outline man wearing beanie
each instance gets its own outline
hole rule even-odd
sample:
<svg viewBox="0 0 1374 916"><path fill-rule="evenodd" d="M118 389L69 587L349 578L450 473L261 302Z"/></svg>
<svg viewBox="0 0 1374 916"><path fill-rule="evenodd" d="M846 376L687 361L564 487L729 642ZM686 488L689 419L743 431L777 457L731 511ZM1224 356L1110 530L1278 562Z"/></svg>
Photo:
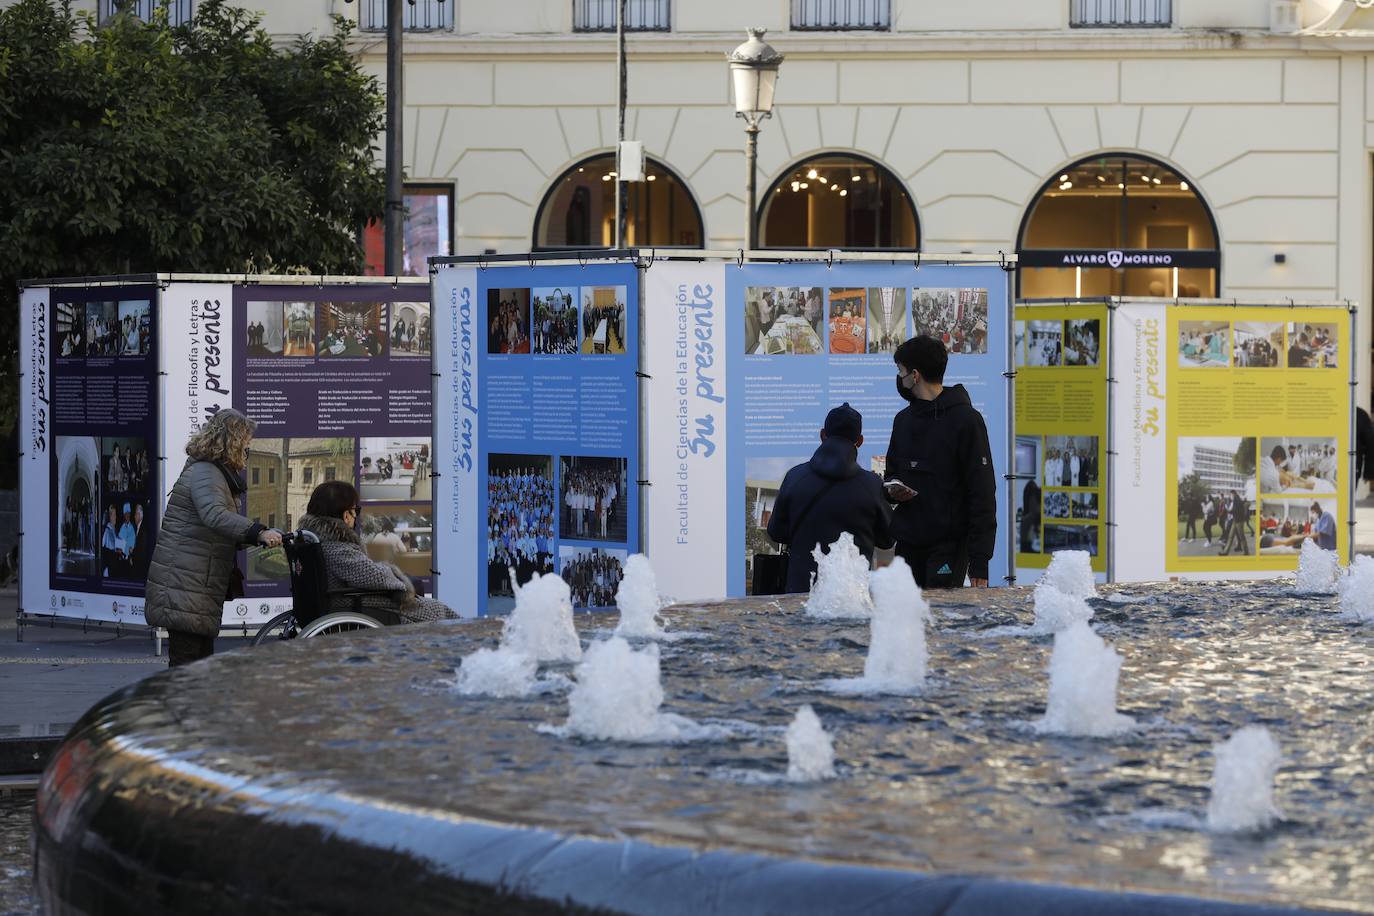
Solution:
<svg viewBox="0 0 1374 916"><path fill-rule="evenodd" d="M922 335L901 344L893 355L898 370L897 391L909 404L895 417L886 459L887 494L897 503L891 531L897 542L896 553L906 560L921 588L961 588L967 576L974 587L987 587L997 528L995 474L985 422L962 385L942 386L948 355L943 343Z"/></svg>
<svg viewBox="0 0 1374 916"><path fill-rule="evenodd" d="M886 550L894 545L889 529L892 513L880 477L857 464L857 449L863 443L861 414L846 403L829 411L820 434L821 443L809 461L791 468L783 480L766 530L770 538L780 544L790 545L786 592L808 592L817 567L811 552L819 544L827 549L843 532L849 532L863 555L871 561L875 547Z"/></svg>

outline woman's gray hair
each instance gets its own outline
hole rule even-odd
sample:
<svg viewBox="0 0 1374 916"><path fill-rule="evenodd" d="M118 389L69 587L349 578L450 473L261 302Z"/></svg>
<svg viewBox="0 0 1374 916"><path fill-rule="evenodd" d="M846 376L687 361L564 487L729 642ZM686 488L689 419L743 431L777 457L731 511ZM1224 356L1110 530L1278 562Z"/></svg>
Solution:
<svg viewBox="0 0 1374 916"><path fill-rule="evenodd" d="M247 451L257 424L239 411L232 409L222 409L209 419L191 438L186 445L186 452L192 459L221 462L235 469L244 469L247 464Z"/></svg>

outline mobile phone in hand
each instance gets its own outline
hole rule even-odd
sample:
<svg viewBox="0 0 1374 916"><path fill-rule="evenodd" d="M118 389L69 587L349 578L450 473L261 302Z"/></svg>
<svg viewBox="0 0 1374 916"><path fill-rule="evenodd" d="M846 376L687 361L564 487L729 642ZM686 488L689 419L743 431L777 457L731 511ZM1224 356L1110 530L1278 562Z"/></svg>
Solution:
<svg viewBox="0 0 1374 916"><path fill-rule="evenodd" d="M906 495L915 495L915 491L899 480L888 480L884 486L886 491L889 496L894 497Z"/></svg>

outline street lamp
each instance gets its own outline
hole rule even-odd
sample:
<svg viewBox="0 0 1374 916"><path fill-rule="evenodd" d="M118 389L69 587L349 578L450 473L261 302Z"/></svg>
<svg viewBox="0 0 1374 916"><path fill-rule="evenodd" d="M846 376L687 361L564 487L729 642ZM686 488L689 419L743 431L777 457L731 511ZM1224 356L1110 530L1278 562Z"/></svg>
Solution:
<svg viewBox="0 0 1374 916"><path fill-rule="evenodd" d="M771 117L774 99L774 89L783 55L762 40L766 29L749 28L747 41L736 48L727 57L731 70L736 116L745 119L747 140L746 160L747 178L746 250L757 248L756 205L756 176L757 138L762 120Z"/></svg>

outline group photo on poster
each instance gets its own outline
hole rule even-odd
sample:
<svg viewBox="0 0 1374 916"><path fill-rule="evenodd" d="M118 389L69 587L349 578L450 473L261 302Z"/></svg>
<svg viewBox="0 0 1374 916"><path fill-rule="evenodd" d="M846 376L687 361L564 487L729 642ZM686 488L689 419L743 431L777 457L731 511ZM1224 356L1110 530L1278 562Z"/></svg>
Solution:
<svg viewBox="0 0 1374 916"><path fill-rule="evenodd" d="M1179 437L1177 457L1177 504L1179 508L1176 530L1177 555L1181 557L1211 556L1240 557L1253 555L1258 545L1255 539L1256 439L1252 437Z"/></svg>
<svg viewBox="0 0 1374 916"><path fill-rule="evenodd" d="M914 334L929 336L941 341L951 354L981 354L987 352L988 325L988 290L973 288L914 288L912 292L912 325Z"/></svg>
<svg viewBox="0 0 1374 916"><path fill-rule="evenodd" d="M584 354L623 354L627 352L627 340L628 326L626 286L581 286L582 309L581 320L582 340L580 352Z"/></svg>
<svg viewBox="0 0 1374 916"><path fill-rule="evenodd" d="M579 351L579 323L578 310L575 300L576 291L556 288L536 288L532 290L533 312L533 353L549 355L576 355Z"/></svg>
<svg viewBox="0 0 1374 916"><path fill-rule="evenodd" d="M376 501L428 501L432 499L432 472L429 437L364 437L359 440L359 486L360 498L364 504Z"/></svg>
<svg viewBox="0 0 1374 916"><path fill-rule="evenodd" d="M487 340L487 354L526 354L531 352L530 325L531 292L529 288L488 289L487 316L488 331Z"/></svg>
<svg viewBox="0 0 1374 916"><path fill-rule="evenodd" d="M1034 319L1016 322L1016 365L1037 368L1057 367L1062 365L1063 337L1063 321L1055 320Z"/></svg>
<svg viewBox="0 0 1374 916"><path fill-rule="evenodd" d="M623 549L564 545L559 548L559 574L569 587L574 608L589 609L615 607L616 592L623 577L623 568L629 552Z"/></svg>
<svg viewBox="0 0 1374 916"><path fill-rule="evenodd" d="M430 357L432 345L432 333L429 302L420 301L391 302L388 307L389 329L387 336L390 346L390 354L393 358L406 357Z"/></svg>
<svg viewBox="0 0 1374 916"><path fill-rule="evenodd" d="M865 290L861 288L830 288L828 292L829 306L828 334L829 344L828 352L832 354L861 354L866 352L867 322L865 304Z"/></svg>
<svg viewBox="0 0 1374 916"><path fill-rule="evenodd" d="M1062 352L1063 365L1067 367L1088 367L1098 365L1101 342L1101 323L1099 319L1078 319L1064 321L1064 340Z"/></svg>
<svg viewBox="0 0 1374 916"><path fill-rule="evenodd" d="M559 536L569 539L623 543L627 540L628 513L624 504L628 498L627 460L620 457L600 457L568 456L560 460L560 504L563 510Z"/></svg>
<svg viewBox="0 0 1374 916"><path fill-rule="evenodd" d="M99 573L98 528L97 522L100 497L100 441L96 436L55 436L55 451L57 458L55 495L56 499L56 554L54 558L54 569L58 574L73 576L92 576Z"/></svg>
<svg viewBox="0 0 1374 916"><path fill-rule="evenodd" d="M1262 499L1260 510L1259 555L1298 554L1304 542L1310 540L1323 550L1337 550L1336 501L1334 497L1303 499Z"/></svg>
<svg viewBox="0 0 1374 916"><path fill-rule="evenodd" d="M554 458L548 455L493 454L487 458L486 493L487 511L486 534L488 610L497 613L508 611L514 604L513 572L518 584L524 584L536 573L552 573L556 528Z"/></svg>
<svg viewBox="0 0 1374 916"><path fill-rule="evenodd" d="M377 358L386 353L385 304L378 302L323 302L318 304L318 352L321 357Z"/></svg>
<svg viewBox="0 0 1374 916"><path fill-rule="evenodd" d="M1224 368L1230 366L1230 323L1226 321L1208 320L1179 321L1178 350L1178 367L1183 368Z"/></svg>
<svg viewBox="0 0 1374 916"><path fill-rule="evenodd" d="M1277 368L1280 364L1280 358L1285 349L1283 324L1277 323L1254 322L1235 322L1232 329L1233 343L1232 368Z"/></svg>
<svg viewBox="0 0 1374 916"><path fill-rule="evenodd" d="M1317 437L1262 437L1260 441L1259 476L1259 493L1266 495L1317 493L1335 494L1339 470L1336 438Z"/></svg>
<svg viewBox="0 0 1374 916"><path fill-rule="evenodd" d="M746 354L769 355L818 354L823 352L822 339L825 321L823 300L825 291L820 287L748 287L745 291L743 318L743 350Z"/></svg>
<svg viewBox="0 0 1374 916"><path fill-rule="evenodd" d="M1331 323L1292 322L1287 325L1288 351L1287 368L1338 368L1338 325Z"/></svg>
<svg viewBox="0 0 1374 916"><path fill-rule="evenodd" d="M144 581L147 576L153 534L145 523L150 518L153 497L150 458L146 440L139 438L102 437L102 490L100 502L103 516L100 545L101 573L104 578L129 581Z"/></svg>

